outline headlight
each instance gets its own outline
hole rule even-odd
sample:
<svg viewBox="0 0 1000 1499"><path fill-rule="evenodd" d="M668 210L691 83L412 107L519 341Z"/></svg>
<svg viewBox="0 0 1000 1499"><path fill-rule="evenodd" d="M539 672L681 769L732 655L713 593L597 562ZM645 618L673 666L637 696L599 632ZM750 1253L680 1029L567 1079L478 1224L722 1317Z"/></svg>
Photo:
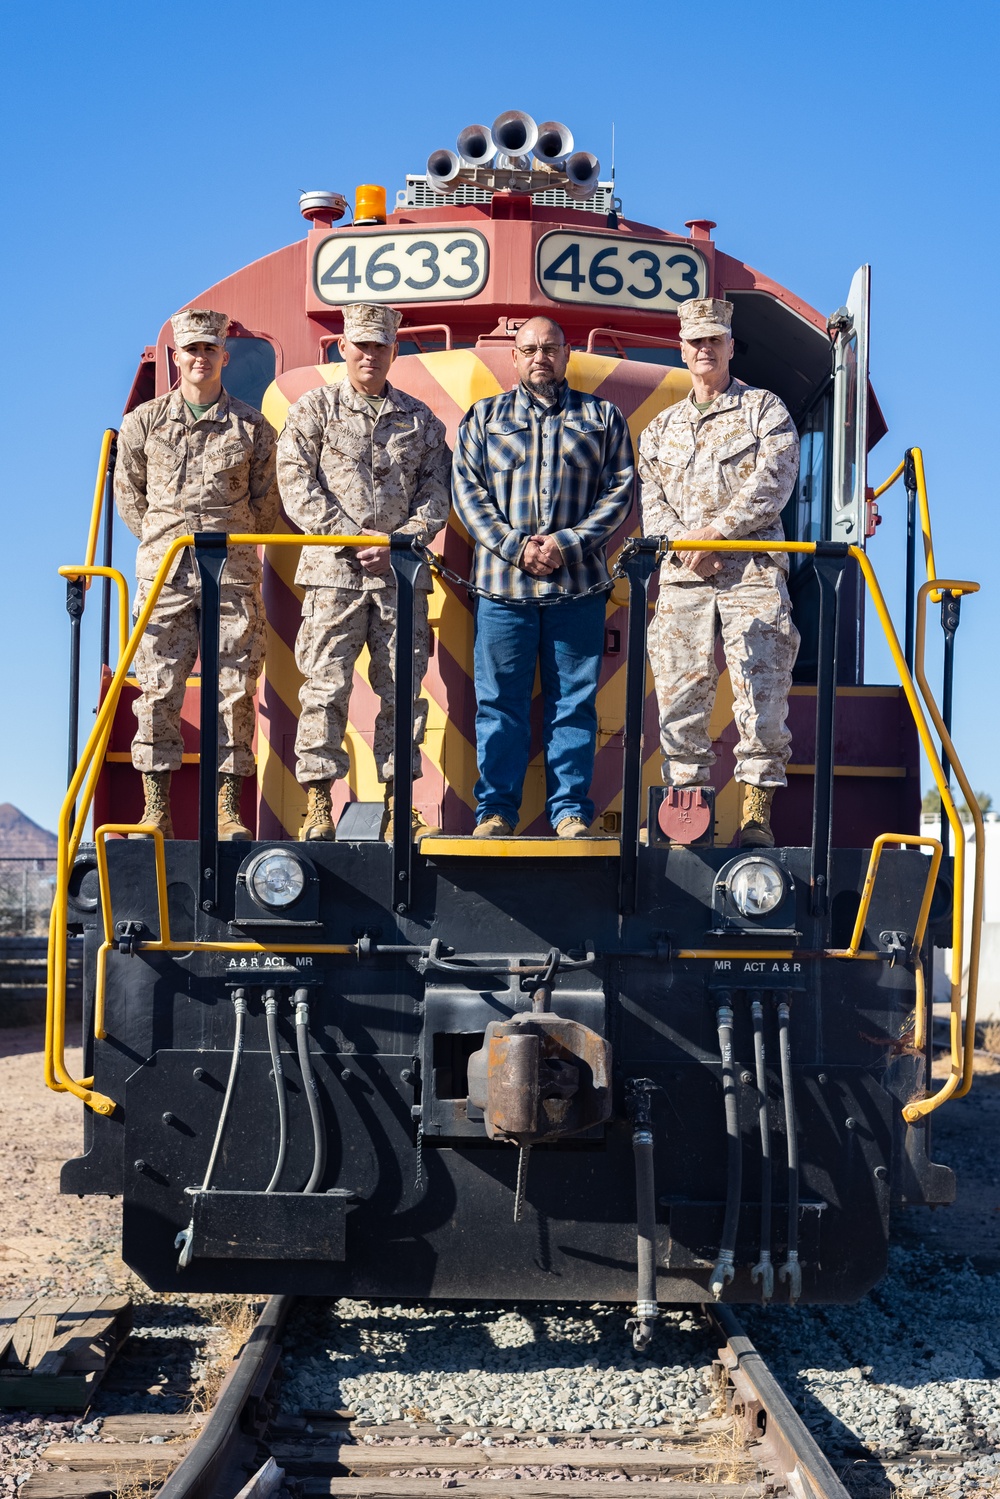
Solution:
<svg viewBox="0 0 1000 1499"><path fill-rule="evenodd" d="M780 869L765 859L754 856L740 861L732 867L726 879L726 888L730 898L742 916L751 917L767 915L776 909L784 898L786 887L784 878Z"/></svg>
<svg viewBox="0 0 1000 1499"><path fill-rule="evenodd" d="M255 901L267 908L277 910L287 908L300 898L306 886L306 871L300 860L292 854L278 851L264 851L253 860L246 873L247 887Z"/></svg>

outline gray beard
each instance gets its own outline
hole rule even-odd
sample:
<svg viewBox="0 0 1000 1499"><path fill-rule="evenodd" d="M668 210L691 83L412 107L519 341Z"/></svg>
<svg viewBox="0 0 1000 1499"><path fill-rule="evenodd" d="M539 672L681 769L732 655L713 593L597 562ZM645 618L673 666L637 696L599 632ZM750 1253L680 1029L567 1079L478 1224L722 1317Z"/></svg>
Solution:
<svg viewBox="0 0 1000 1499"><path fill-rule="evenodd" d="M562 382L554 379L544 380L527 378L524 383L531 392L547 404L554 404L558 396Z"/></svg>

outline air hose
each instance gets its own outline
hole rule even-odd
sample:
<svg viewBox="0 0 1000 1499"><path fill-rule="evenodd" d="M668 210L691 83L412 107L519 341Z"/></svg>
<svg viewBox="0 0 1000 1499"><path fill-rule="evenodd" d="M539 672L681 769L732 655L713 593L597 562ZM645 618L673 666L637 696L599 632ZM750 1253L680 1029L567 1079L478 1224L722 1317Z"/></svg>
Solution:
<svg viewBox="0 0 1000 1499"><path fill-rule="evenodd" d="M802 1278L797 1247L799 1208L799 1163L796 1116L793 1093L790 1044L790 1005L786 999L778 1003L779 1045L787 1146L788 1209L787 1258L778 1270L779 1280L788 1282L790 1303L796 1303L801 1296Z"/></svg>
<svg viewBox="0 0 1000 1499"><path fill-rule="evenodd" d="M723 1232L717 1260L710 1277L709 1289L715 1299L719 1300L725 1287L735 1278L734 1261L742 1191L742 1151L733 1049L733 1010L730 1003L721 1003L717 1011L717 1022L722 1069L722 1076L727 1135L727 1188Z"/></svg>
<svg viewBox="0 0 1000 1499"><path fill-rule="evenodd" d="M238 988L233 992L232 999L235 1016L235 1033L228 1080L208 1166L201 1187L196 1191L203 1193L208 1191L214 1171L226 1124L242 1056L245 1020L247 1009L245 988ZM173 1246L180 1250L178 1269L186 1268L190 1263L193 1254L194 1232L194 1214L186 1229L177 1234Z"/></svg>
<svg viewBox="0 0 1000 1499"><path fill-rule="evenodd" d="M627 1105L633 1128L632 1139L635 1165L637 1216L637 1298L633 1316L627 1323L636 1351L642 1351L651 1341L654 1322L658 1316L656 1254L656 1206L654 1172L654 1142L651 1113L652 1092L655 1085L649 1078L628 1079L626 1086Z"/></svg>
<svg viewBox="0 0 1000 1499"><path fill-rule="evenodd" d="M268 1043L277 1100L279 1127L278 1154L272 1177L264 1192L272 1193L276 1190L285 1165L287 1149L287 1103L277 1025L278 1005L276 990L270 989L265 992L265 1009Z"/></svg>
<svg viewBox="0 0 1000 1499"><path fill-rule="evenodd" d="M308 989L298 988L294 996L297 1052L313 1130L314 1154L312 1172L303 1190L305 1194L314 1193L323 1175L326 1164L326 1141L315 1078L313 1073L309 1048L308 1030L309 1018Z"/></svg>
<svg viewBox="0 0 1000 1499"><path fill-rule="evenodd" d="M774 1289L774 1270L771 1260L772 1167L763 1025L763 1004L756 998L751 1005L754 1035L754 1046L760 1134L761 1140L761 1214L759 1262L750 1270L753 1284L760 1283L762 1302L771 1301Z"/></svg>

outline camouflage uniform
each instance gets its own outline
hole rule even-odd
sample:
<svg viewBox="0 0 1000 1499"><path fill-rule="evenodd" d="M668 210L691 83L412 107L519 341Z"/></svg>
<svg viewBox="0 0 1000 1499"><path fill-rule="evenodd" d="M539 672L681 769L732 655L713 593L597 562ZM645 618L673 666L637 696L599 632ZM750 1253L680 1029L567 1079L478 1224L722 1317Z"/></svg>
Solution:
<svg viewBox="0 0 1000 1499"><path fill-rule="evenodd" d="M311 391L291 406L278 445L277 469L286 514L305 534L406 534L428 543L448 520L450 457L443 424L423 403L388 385L377 419L366 398L347 380ZM366 574L349 548L303 547L295 579L305 590L295 661L305 680L300 691L301 710L296 738L297 777L301 785L345 777L350 762L343 748L355 661L366 643L371 654L370 685L382 701L375 725L373 751L381 780L392 777L393 701L396 589L394 574ZM427 596L432 584L426 567L418 575L414 614L414 683L419 684L427 671L429 648ZM420 748L427 716L427 701L417 698L414 728L414 775L420 775Z"/></svg>
<svg viewBox="0 0 1000 1499"><path fill-rule="evenodd" d="M762 786L785 786L790 737L786 727L787 699L800 637L791 619L786 554L768 554L764 546L760 553L726 556L718 573L705 582L683 564L683 554L670 554L661 566L659 600L649 635L649 651L659 707L664 782L679 786L707 783L714 757L708 730L718 680L714 642L719 628L731 677L739 739L734 776L743 784ZM704 414L699 413L691 396L660 413L642 433L639 449L643 533L678 540L709 525L731 540L784 540L780 515L798 477L799 439L788 412L777 396L735 380Z"/></svg>
<svg viewBox="0 0 1000 1499"><path fill-rule="evenodd" d="M178 390L143 404L124 417L119 437L115 482L116 508L138 539L136 618L171 540L198 531L267 532L274 526L279 506L274 457L275 433L260 412L222 391L217 404L197 421ZM180 717L187 677L195 665L199 647L200 585L190 548L176 556L134 660L141 695L133 707L139 725L132 746L133 765L142 772L172 771L182 764ZM265 629L260 590L261 564L255 547L231 549L221 580L219 771L244 776L253 774L254 690L264 657Z"/></svg>

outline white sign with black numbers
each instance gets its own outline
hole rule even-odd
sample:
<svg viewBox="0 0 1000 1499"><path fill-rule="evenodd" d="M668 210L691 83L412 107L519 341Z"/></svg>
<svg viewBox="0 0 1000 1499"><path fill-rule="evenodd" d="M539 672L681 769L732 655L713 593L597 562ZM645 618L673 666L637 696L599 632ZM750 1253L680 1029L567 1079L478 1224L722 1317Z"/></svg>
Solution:
<svg viewBox="0 0 1000 1499"><path fill-rule="evenodd" d="M708 264L699 251L675 242L647 241L620 234L573 233L560 231L545 235L537 244L536 279L540 290L554 301L625 307L662 312L675 312L680 304L692 298L705 298L708 294Z"/></svg>
<svg viewBox="0 0 1000 1499"><path fill-rule="evenodd" d="M488 244L482 235L473 230L419 231L388 230L377 234L334 234L320 243L316 250L313 265L313 287L320 300L331 305L359 302L405 303L469 298L483 289L489 270Z"/></svg>

